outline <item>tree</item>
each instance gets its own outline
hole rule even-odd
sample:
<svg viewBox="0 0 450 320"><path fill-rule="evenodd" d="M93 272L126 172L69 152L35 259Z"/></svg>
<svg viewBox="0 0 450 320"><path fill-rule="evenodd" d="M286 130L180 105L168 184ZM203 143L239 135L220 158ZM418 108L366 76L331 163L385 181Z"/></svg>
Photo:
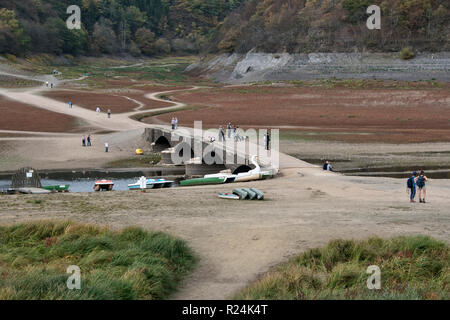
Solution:
<svg viewBox="0 0 450 320"><path fill-rule="evenodd" d="M0 8L0 52L5 53L12 53L17 54L26 44L27 40L24 34L23 29L19 22L16 18L15 12L11 10L4 8Z"/></svg>
<svg viewBox="0 0 450 320"><path fill-rule="evenodd" d="M93 53L98 54L102 53L106 54L110 54L114 53L118 51L117 37L112 27L112 22L107 19L101 18L94 26L94 30L92 36L92 47Z"/></svg>
<svg viewBox="0 0 450 320"><path fill-rule="evenodd" d="M144 14L138 8L134 6L131 6L126 9L125 14L125 18L130 29L131 33L135 33L139 28L143 26L146 21Z"/></svg>
<svg viewBox="0 0 450 320"><path fill-rule="evenodd" d="M136 31L135 38L135 42L143 54L150 55L154 54L155 52L155 44L154 46L155 38L155 34L148 29L144 28L141 28Z"/></svg>

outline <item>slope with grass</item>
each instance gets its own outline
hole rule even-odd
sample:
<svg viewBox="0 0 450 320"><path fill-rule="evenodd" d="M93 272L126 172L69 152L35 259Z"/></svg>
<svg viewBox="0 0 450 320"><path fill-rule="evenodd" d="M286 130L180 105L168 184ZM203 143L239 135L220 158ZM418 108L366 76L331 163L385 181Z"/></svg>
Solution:
<svg viewBox="0 0 450 320"><path fill-rule="evenodd" d="M183 241L161 232L148 232L138 228L129 227L120 232L96 226L77 224L70 222L39 222L22 224L11 226L0 226L0 299L151 299L165 299L176 289L178 281L192 269L195 263L195 258L192 252ZM71 265L78 265L81 270L81 290L68 290L66 283L69 276L65 270Z"/></svg>
<svg viewBox="0 0 450 320"><path fill-rule="evenodd" d="M426 236L403 236L387 240L372 238L364 241L338 240L331 241L326 247L312 249L273 270L235 296L238 299L443 299L447 301L450 297L449 290L450 278L449 255L449 246L445 243ZM369 265L377 265L381 271L381 290L368 290L366 282L369 276L365 271Z"/></svg>

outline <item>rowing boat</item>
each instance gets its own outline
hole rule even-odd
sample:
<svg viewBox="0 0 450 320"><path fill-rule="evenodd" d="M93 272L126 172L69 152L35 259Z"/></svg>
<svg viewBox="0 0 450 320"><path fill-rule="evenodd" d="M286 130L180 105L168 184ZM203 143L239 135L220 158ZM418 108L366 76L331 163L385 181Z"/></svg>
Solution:
<svg viewBox="0 0 450 320"><path fill-rule="evenodd" d="M239 200L240 198L239 196L235 194L225 193L219 193L219 198L233 200Z"/></svg>
<svg viewBox="0 0 450 320"><path fill-rule="evenodd" d="M204 185L217 184L222 184L226 182L227 178L225 177L205 177L201 178L189 179L181 181L180 184L182 186Z"/></svg>
<svg viewBox="0 0 450 320"><path fill-rule="evenodd" d="M69 185L52 185L48 186L42 186L43 189L48 190L54 192L68 192L69 190Z"/></svg>
<svg viewBox="0 0 450 320"><path fill-rule="evenodd" d="M112 191L113 189L114 183L112 180L108 180L102 179L104 180L97 180L94 186L94 191L102 191L100 190L108 191Z"/></svg>

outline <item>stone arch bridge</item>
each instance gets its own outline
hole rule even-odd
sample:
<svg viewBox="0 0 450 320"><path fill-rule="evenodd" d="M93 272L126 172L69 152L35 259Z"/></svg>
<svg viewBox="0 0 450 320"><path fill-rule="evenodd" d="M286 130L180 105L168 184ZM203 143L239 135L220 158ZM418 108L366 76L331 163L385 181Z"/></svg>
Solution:
<svg viewBox="0 0 450 320"><path fill-rule="evenodd" d="M224 150L215 144L198 137L194 137L193 129L189 128L183 128L183 130L177 130L173 131L170 127L160 127L156 128L146 128L143 134L144 138L151 146L153 151L162 153L162 162L166 164L173 164L172 158L174 154L178 156L178 159L182 159L182 162L177 164L182 164L186 166L186 175L191 177L196 176L202 176L206 174L214 173L228 169L234 174L249 171L255 167L249 163L249 156L247 152L243 153L236 150ZM196 149L202 150L203 156L201 160L194 158ZM233 159L232 163L227 163L227 159ZM205 158L209 159L208 163L205 162Z"/></svg>

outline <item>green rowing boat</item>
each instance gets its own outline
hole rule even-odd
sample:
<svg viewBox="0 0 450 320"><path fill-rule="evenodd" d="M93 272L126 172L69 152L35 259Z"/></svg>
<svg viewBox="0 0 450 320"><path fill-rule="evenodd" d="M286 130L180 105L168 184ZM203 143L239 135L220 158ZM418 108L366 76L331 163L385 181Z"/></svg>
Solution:
<svg viewBox="0 0 450 320"><path fill-rule="evenodd" d="M204 185L217 184L220 184L225 183L226 179L225 177L212 177L208 178L199 178L184 180L180 182L180 185L183 186Z"/></svg>
<svg viewBox="0 0 450 320"><path fill-rule="evenodd" d="M68 192L69 190L69 185L56 185L52 186L42 186L42 189L48 190L54 192Z"/></svg>

